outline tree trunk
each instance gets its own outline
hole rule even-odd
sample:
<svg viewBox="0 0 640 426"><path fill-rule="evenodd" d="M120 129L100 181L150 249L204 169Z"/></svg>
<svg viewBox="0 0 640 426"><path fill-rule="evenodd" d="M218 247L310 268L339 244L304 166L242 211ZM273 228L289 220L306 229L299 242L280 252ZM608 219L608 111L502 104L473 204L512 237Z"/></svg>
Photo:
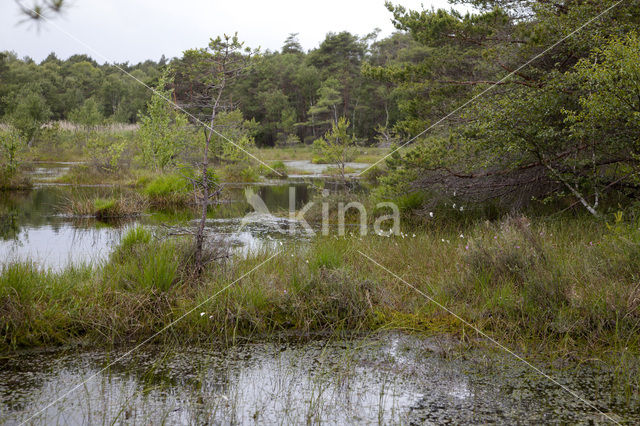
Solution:
<svg viewBox="0 0 640 426"><path fill-rule="evenodd" d="M199 275L203 271L204 267L203 257L204 239L204 231L206 223L206 216L208 208L209 200L208 164L208 150L212 132L211 129L205 139L205 144L202 168L202 189L203 193L201 201L201 218L196 235L195 248L195 259L196 269Z"/></svg>
<svg viewBox="0 0 640 426"><path fill-rule="evenodd" d="M208 175L208 158L210 142L214 132L214 124L217 112L225 85L225 80L223 76L218 93L213 106L209 124L210 124L209 131L205 133L205 144L201 171L202 175L202 179L201 183L203 192L201 202L201 218L196 235L195 244L195 259L196 269L198 274L202 273L204 269L203 253L205 236L204 231L206 223L206 218L210 197Z"/></svg>

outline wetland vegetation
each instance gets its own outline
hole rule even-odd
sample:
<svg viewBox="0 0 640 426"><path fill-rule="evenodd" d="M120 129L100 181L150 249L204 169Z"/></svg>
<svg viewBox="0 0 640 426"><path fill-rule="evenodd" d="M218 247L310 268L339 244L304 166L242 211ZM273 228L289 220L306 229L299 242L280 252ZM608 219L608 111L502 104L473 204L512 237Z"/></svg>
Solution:
<svg viewBox="0 0 640 426"><path fill-rule="evenodd" d="M453 422L640 422L640 167L638 6L612 2L560 2L451 1L474 7L470 14L441 10L412 11L387 3L398 31L385 38L331 32L318 47L306 53L292 34L279 51L259 53L227 34L174 58L126 66L126 71L154 89L148 90L116 67L79 54L62 61L53 54L39 64L6 51L0 58L0 422L246 423L250 421L388 423ZM594 17L592 32L567 36L585 16ZM517 68L537 54L527 68ZM56 408L58 394L66 408Z"/></svg>

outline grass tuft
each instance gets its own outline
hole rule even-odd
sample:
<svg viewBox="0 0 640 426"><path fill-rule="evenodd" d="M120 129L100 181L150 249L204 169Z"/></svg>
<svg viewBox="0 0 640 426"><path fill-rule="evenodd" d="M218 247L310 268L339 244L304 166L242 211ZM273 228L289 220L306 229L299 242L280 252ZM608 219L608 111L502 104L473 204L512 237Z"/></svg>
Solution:
<svg viewBox="0 0 640 426"><path fill-rule="evenodd" d="M191 188L188 181L185 177L175 174L168 174L155 177L148 182L142 191L147 197L151 205L156 207L183 206L191 202L192 198Z"/></svg>
<svg viewBox="0 0 640 426"><path fill-rule="evenodd" d="M128 194L117 197L105 198L94 198L80 195L76 195L67 199L60 209L63 213L73 216L87 216L94 217L100 220L120 219L124 218L137 216L143 213L147 206L145 201L134 194Z"/></svg>

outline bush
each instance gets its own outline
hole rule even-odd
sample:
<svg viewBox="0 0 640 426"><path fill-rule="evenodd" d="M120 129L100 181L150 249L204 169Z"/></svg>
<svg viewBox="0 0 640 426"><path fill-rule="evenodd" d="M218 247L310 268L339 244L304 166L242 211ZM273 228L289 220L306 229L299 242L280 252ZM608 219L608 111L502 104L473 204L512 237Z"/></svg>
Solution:
<svg viewBox="0 0 640 426"><path fill-rule="evenodd" d="M401 212L409 212L418 209L422 207L425 201L425 195L420 192L411 192L404 195L400 196L394 199L394 201L398 207Z"/></svg>
<svg viewBox="0 0 640 426"><path fill-rule="evenodd" d="M100 170L108 172L114 172L123 166L124 160L124 152L127 147L127 139L121 135L112 133L100 132L90 132L85 149L87 155L91 160L92 165Z"/></svg>
<svg viewBox="0 0 640 426"><path fill-rule="evenodd" d="M16 130L12 129L8 131L0 131L0 189L28 189L31 185L30 180L26 177L20 176L19 169L20 164L18 156L20 150L24 147L21 138Z"/></svg>

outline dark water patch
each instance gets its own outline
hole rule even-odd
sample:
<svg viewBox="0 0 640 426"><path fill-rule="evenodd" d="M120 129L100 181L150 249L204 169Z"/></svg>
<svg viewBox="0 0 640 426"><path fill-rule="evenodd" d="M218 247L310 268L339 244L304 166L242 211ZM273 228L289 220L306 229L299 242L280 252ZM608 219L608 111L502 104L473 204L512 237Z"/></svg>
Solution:
<svg viewBox="0 0 640 426"><path fill-rule="evenodd" d="M480 424L605 423L605 417L517 361L486 350L460 351L441 341L396 334L384 334L368 338L244 344L230 347L219 346L167 348L147 348L101 371L124 352L70 351L25 354L3 360L0 369L0 410L4 424L17 424L54 402L58 401L33 420L35 424L68 423L155 423L186 424L277 423L383 424L464 423ZM559 381L594 402L598 408L620 421L635 423L640 421L639 405L622 400L613 389L611 372L586 366L551 372ZM94 375L92 379L66 397L65 392Z"/></svg>

